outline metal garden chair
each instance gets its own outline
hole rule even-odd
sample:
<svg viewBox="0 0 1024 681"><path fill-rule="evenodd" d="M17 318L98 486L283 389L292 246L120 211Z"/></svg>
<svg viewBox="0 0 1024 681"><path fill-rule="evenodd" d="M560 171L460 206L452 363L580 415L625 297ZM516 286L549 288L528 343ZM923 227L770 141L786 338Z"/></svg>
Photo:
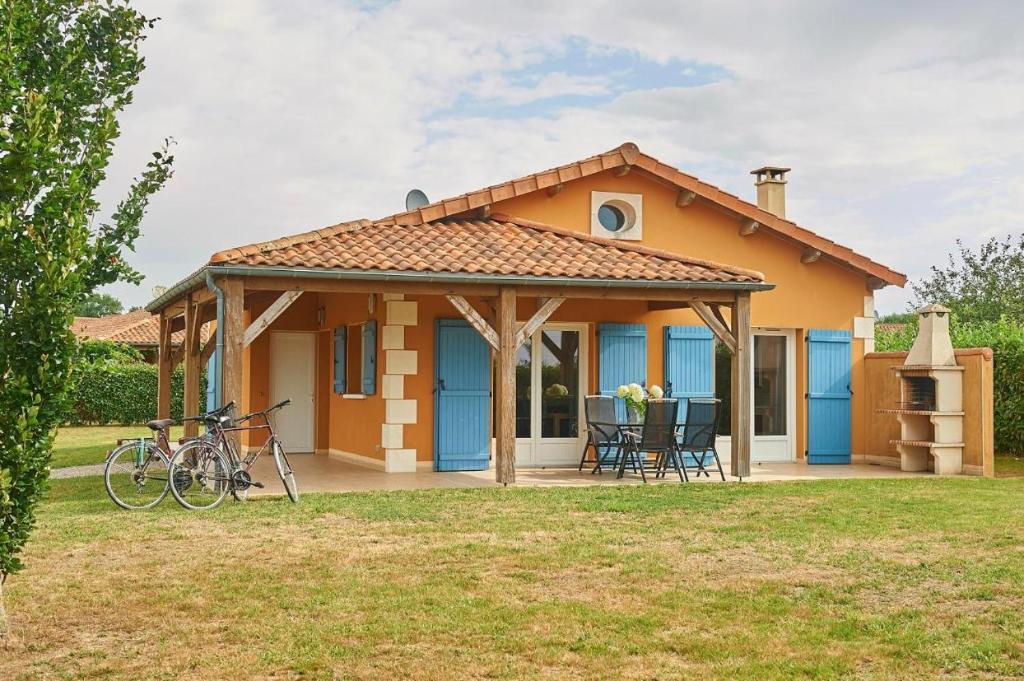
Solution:
<svg viewBox="0 0 1024 681"><path fill-rule="evenodd" d="M594 467L592 473L600 473L604 464L613 468L617 467L622 450L622 440L619 433L614 397L599 395L589 395L584 398L587 438L578 468L581 472L584 464L589 463L587 455L591 448L594 452Z"/></svg>
<svg viewBox="0 0 1024 681"><path fill-rule="evenodd" d="M678 404L676 399L665 398L648 400L642 427L638 431L628 426L620 427L624 446L618 472L620 479L624 474L627 463L632 463L634 470L638 469L645 484L647 482L642 454L654 454L653 470L660 473L665 470L670 461L682 481L687 481L685 469L680 465L676 436Z"/></svg>
<svg viewBox="0 0 1024 681"><path fill-rule="evenodd" d="M718 427L721 400L713 398L690 398L688 402L686 418L678 438L678 451L681 456L688 455L696 464L688 467L684 457L684 469L696 470L696 476L704 475L709 478L711 472L716 472L725 480L724 471L715 445ZM710 469L704 464L709 454L713 457L716 467Z"/></svg>

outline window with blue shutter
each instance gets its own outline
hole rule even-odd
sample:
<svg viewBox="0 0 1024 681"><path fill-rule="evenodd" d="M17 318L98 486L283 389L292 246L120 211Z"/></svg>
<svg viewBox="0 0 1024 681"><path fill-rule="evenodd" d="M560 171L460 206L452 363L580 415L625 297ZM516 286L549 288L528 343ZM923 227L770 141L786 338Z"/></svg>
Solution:
<svg viewBox="0 0 1024 681"><path fill-rule="evenodd" d="M375 320L369 320L362 325L362 370L361 375L362 391L363 395L375 395L376 383L376 348L377 328Z"/></svg>
<svg viewBox="0 0 1024 681"><path fill-rule="evenodd" d="M336 394L344 394L346 390L347 356L347 330L345 326L340 326L334 329L334 362L333 389Z"/></svg>
<svg viewBox="0 0 1024 681"><path fill-rule="evenodd" d="M686 420L689 398L714 398L714 341L712 332L705 326L664 326L664 387L666 396L680 400L677 421L683 424ZM686 466L696 466L696 460L691 454L685 454L685 462Z"/></svg>
<svg viewBox="0 0 1024 681"><path fill-rule="evenodd" d="M617 388L621 385L632 383L645 385L647 368L646 355L647 347L646 324L602 323L598 325L599 365L599 375L598 386L600 394L615 396ZM615 398L620 420L625 418L625 406L623 400Z"/></svg>

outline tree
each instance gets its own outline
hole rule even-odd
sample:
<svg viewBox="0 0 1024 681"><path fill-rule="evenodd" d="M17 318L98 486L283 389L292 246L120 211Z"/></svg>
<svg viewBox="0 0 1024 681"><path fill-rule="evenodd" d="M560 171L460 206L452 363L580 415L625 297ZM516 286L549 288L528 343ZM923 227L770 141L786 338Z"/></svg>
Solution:
<svg viewBox="0 0 1024 681"><path fill-rule="evenodd" d="M906 312L904 313L892 313L881 316L878 320L879 323L913 324L917 322L917 315L913 312Z"/></svg>
<svg viewBox="0 0 1024 681"><path fill-rule="evenodd" d="M1024 235L1007 237L1003 242L993 237L974 252L957 239L957 253L950 254L946 268L931 267L931 276L913 285L914 292L920 303L938 302L950 308L961 321L967 323L981 321L995 322L1004 317L1017 322L1024 322Z"/></svg>
<svg viewBox="0 0 1024 681"><path fill-rule="evenodd" d="M133 9L126 0L1 0L0 5L0 263L0 448L0 583L23 566L17 557L29 536L48 472L54 430L63 412L75 347L69 328L75 306L98 287L121 279L137 283L142 279L122 258L122 251L133 246L150 199L170 178L173 159L167 152L168 141L151 159L105 222L98 220L97 186L103 180L119 131L117 116L130 102L144 65L138 46L156 23Z"/></svg>
<svg viewBox="0 0 1024 681"><path fill-rule="evenodd" d="M110 294L94 292L85 296L76 306L74 312L75 316L88 317L100 317L109 315L120 314L123 310L123 304L116 298Z"/></svg>

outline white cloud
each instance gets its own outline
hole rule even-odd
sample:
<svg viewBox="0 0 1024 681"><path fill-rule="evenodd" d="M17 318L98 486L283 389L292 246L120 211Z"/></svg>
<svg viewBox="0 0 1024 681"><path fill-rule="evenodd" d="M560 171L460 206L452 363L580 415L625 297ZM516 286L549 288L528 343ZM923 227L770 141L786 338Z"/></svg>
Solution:
<svg viewBox="0 0 1024 681"><path fill-rule="evenodd" d="M912 275L921 275L950 249L956 235L972 243L989 235L1022 230L1024 123L1024 42L1019 33L1024 7L1021 3L827 3L807 0L756 4L709 2L554 3L396 2L365 11L358 5L322 0L299 2L153 2L144 8L163 18L145 46L148 67L132 108L123 118L125 134L111 173L113 188L121 188L163 136L176 136L177 175L154 203L133 263L151 275L142 291L117 285L113 291L132 304L146 302L149 285L176 281L217 249L359 217L373 217L399 210L406 189L418 185L436 199L595 153L632 138L644 150L743 196L753 196L747 170L767 162L791 165L790 215L806 226ZM583 39L595 55L627 50L654 62L717 65L729 77L701 87L634 91L615 74L575 73L563 63L550 74L540 69L546 57L562 53L568 38ZM612 91L626 93L602 105L567 107L520 119L507 116L503 105L534 105L565 94L602 95ZM458 102L495 102L495 116L459 114ZM882 310L901 307L905 293L887 290L880 297Z"/></svg>

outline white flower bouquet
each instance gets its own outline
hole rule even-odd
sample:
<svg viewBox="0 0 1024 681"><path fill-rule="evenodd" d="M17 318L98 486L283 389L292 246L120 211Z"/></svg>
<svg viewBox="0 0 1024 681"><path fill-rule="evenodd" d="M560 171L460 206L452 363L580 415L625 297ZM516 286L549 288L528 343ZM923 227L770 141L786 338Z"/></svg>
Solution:
<svg viewBox="0 0 1024 681"><path fill-rule="evenodd" d="M646 414L647 402L649 398L659 399L664 395L663 390L657 385L652 385L649 392L644 389L640 384L634 383L619 385L616 392L617 396L625 400L628 410L634 413L642 420Z"/></svg>

